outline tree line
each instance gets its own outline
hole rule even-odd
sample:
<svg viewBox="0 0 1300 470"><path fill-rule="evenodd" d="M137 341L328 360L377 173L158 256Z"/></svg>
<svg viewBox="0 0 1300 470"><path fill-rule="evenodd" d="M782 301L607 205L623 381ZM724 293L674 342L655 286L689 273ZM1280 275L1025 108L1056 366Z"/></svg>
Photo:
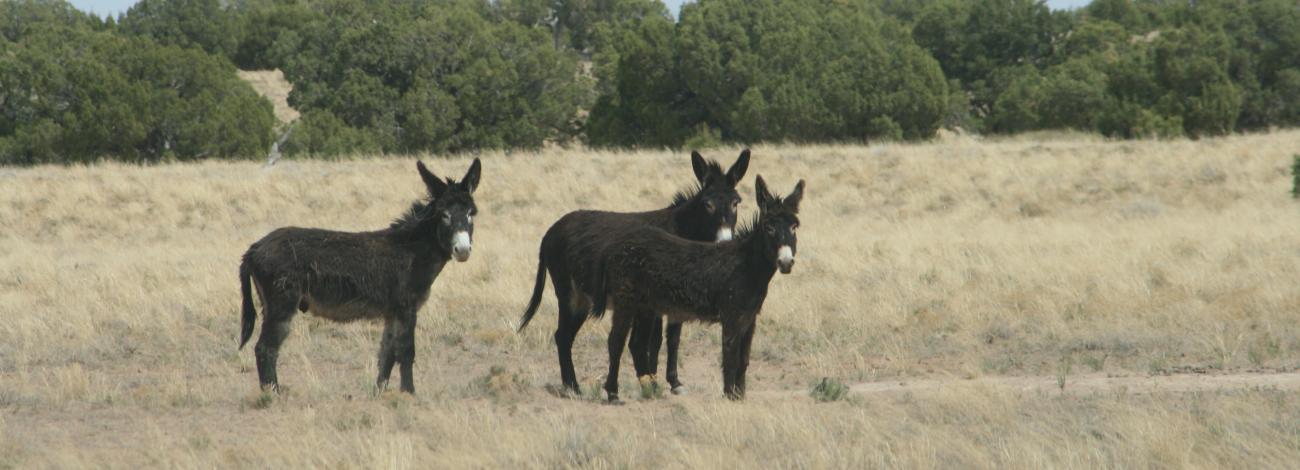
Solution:
<svg viewBox="0 0 1300 470"><path fill-rule="evenodd" d="M105 20L78 12L62 0L0 1L0 164L86 161L105 157L144 162L178 159L257 157L281 132L267 103L236 77L237 69L281 69L293 86L289 103L302 113L281 149L289 154L453 152L508 148L534 149L550 143L580 142L599 147L702 147L723 143L790 142L865 142L927 139L944 127L983 133L1012 133L1044 129L1075 129L1121 138L1198 137L1300 124L1300 7L1292 0L1097 0L1077 11L1052 11L1042 0L700 0L684 5L677 20L659 0L142 0L121 16Z"/></svg>

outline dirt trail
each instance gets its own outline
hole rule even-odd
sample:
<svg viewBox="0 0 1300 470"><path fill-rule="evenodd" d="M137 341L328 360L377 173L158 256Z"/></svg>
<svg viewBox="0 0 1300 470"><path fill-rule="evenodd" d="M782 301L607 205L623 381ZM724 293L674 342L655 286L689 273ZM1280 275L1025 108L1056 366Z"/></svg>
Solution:
<svg viewBox="0 0 1300 470"><path fill-rule="evenodd" d="M1065 377L1063 389L1057 376L1021 376L983 377L971 379L909 379L859 383L851 385L851 392L859 394L893 394L942 391L946 388L963 388L980 387L1019 392L1080 394L1109 393L1180 393L1242 390L1258 388L1280 390L1300 390L1300 372L1288 372L1278 373L1260 372L1213 375L1209 374L1180 374L1153 376L1108 376L1104 374L1069 375ZM762 396L782 396L807 394L807 390L783 390L779 391L756 391L752 394Z"/></svg>

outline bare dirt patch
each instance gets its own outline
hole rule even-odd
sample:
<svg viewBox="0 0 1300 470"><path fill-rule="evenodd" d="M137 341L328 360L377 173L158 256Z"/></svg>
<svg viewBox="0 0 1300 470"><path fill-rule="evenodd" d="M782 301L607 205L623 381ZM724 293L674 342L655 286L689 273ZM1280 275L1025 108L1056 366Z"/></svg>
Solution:
<svg viewBox="0 0 1300 470"><path fill-rule="evenodd" d="M272 103L277 120L283 123L290 123L296 120L300 115L298 111L289 106L287 99L289 94L292 90L292 86L284 77L283 73L279 69L266 71L238 71L239 77L247 82L260 94L264 96Z"/></svg>

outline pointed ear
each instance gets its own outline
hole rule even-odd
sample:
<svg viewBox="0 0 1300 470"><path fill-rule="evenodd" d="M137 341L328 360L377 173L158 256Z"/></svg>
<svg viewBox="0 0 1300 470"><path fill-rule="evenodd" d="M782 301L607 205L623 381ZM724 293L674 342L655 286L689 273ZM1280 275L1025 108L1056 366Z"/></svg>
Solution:
<svg viewBox="0 0 1300 470"><path fill-rule="evenodd" d="M749 149L744 149L735 163L731 166L726 175L729 184L733 189L743 177L747 170L749 163L751 153Z"/></svg>
<svg viewBox="0 0 1300 470"><path fill-rule="evenodd" d="M783 200L784 204L795 213L798 213L801 200L802 199L805 185L805 181L801 179L796 185L795 189Z"/></svg>
<svg viewBox="0 0 1300 470"><path fill-rule="evenodd" d="M420 175L425 184L430 195L435 199L439 198L448 188L447 184L441 179L428 170L422 161L417 161L417 168Z"/></svg>
<svg viewBox="0 0 1300 470"><path fill-rule="evenodd" d="M479 184L481 171L481 163L479 158L475 158L466 174L462 179L460 183L466 192L472 194Z"/></svg>
<svg viewBox="0 0 1300 470"><path fill-rule="evenodd" d="M757 175L756 178L755 188L756 194L756 202L761 211L774 199L770 192L769 192L766 184L761 175Z"/></svg>
<svg viewBox="0 0 1300 470"><path fill-rule="evenodd" d="M693 150L691 154L691 160L694 173L698 181L702 186L705 183L708 175L708 164L699 152Z"/></svg>

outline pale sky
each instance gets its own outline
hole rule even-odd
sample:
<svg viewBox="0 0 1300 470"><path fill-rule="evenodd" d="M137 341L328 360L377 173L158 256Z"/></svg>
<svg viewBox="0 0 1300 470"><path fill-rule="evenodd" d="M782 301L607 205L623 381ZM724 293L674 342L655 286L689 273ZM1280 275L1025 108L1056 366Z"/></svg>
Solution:
<svg viewBox="0 0 1300 470"><path fill-rule="evenodd" d="M87 11L103 16L111 14L115 15L124 12L131 6L135 4L137 0L70 0L71 4L80 10Z"/></svg>
<svg viewBox="0 0 1300 470"><path fill-rule="evenodd" d="M70 0L71 4L82 10L92 12L104 16L111 14L115 15L123 12L136 2L135 0ZM1087 5L1091 0L1048 0L1046 4L1055 9L1065 9L1076 8ZM664 0L675 16L682 4L689 0Z"/></svg>

